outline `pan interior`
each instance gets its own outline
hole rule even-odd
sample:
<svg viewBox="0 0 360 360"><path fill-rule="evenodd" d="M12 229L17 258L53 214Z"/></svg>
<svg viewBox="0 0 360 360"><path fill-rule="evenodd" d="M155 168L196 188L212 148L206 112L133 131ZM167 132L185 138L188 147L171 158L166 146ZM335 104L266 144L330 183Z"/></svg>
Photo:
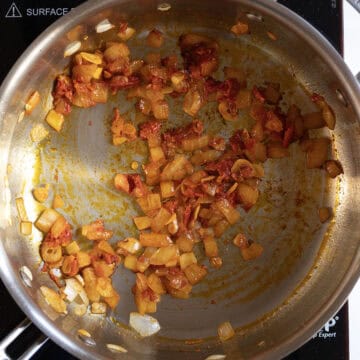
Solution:
<svg viewBox="0 0 360 360"><path fill-rule="evenodd" d="M226 232L218 242L224 266L217 271L208 266L209 272L205 280L194 287L191 298L187 300L177 300L164 295L155 315L162 327L160 334L139 344L127 327L129 312L136 310L131 291L135 275L120 266L112 280L121 296L120 305L104 320L90 314L78 319L72 312L65 318L56 317L56 323L68 333L75 324L94 332L99 342L121 342L134 353L141 353L144 358L154 356L153 345L157 344L159 350L172 348L187 350L192 338L200 350L216 344L216 330L219 324L229 320L243 338L239 343L248 346L243 352L257 353L249 348L260 338L246 338L252 329L258 328L266 317L272 316L306 277L314 263L329 226L320 224L317 213L319 207L327 206L336 207L336 181L329 183L322 170L306 170L304 152L295 144L290 147L291 157L283 159L268 160L265 165L265 177L261 185L261 195L257 204L248 213L241 210L242 220ZM61 60L47 75L42 74L41 83L33 83L43 96L41 106L28 118L17 124L14 130L8 161L8 178L12 197L24 197L30 220L35 220L44 207L33 200L31 192L37 184L52 184L52 191L61 193L66 205L63 212L73 226L77 235L80 226L98 218L105 220L106 227L114 231L113 242L138 233L131 219L140 212L137 205L128 197L113 189L112 181L115 174L134 172L130 167L131 161L146 162L148 155L146 146L139 140L115 148L111 143L110 127L112 110L116 107L137 125L145 119L134 112L134 103L125 99L124 93L115 96L106 104L89 109L74 109L66 121L63 131L57 135L52 131L49 139L36 146L29 140L29 133L34 124L40 123L51 106L51 87L54 76L67 62ZM234 38L221 23L216 26L201 25L191 17L187 23L169 17L155 26L166 34L165 46L159 51L162 55L178 53L177 39L180 34L191 31L214 37L219 43L221 64L215 78L223 79L222 66L232 66L244 68L248 75L248 87L263 84L267 81L279 83L284 94L280 105L285 109L292 104L298 105L304 114L316 110L309 98L306 81L295 77L288 64L284 63L279 55L270 51L255 35ZM236 122L224 122L212 103L200 110L198 118L204 121L206 132L228 138L234 130L252 125L251 119L244 112ZM35 284L49 283L47 278L38 271L40 260L37 250L43 235L35 229L30 240L15 235L19 240L22 257L36 275ZM243 232L264 247L263 257L251 262L244 262L238 249L232 245L232 239L239 232ZM135 17L130 19L137 32L136 38L129 42L132 58L140 58L153 50L144 46L144 39L153 24ZM192 120L182 110L182 99L172 99L170 107L170 116L165 128L180 126ZM96 46L102 41L115 39L115 32L110 31L102 35L89 36L88 47ZM17 234L16 215L14 206L12 210L14 223L11 232ZM199 248L198 260L209 265L203 253ZM325 131L314 131L313 135L331 135ZM271 339L271 334L261 336Z"/></svg>

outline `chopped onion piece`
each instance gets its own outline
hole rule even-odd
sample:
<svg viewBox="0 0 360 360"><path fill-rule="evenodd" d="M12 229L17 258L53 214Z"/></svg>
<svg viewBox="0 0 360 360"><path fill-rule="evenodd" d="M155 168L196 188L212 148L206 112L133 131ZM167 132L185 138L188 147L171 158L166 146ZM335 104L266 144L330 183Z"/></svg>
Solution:
<svg viewBox="0 0 360 360"><path fill-rule="evenodd" d="M172 244L172 241L170 237L166 234L159 233L155 233L151 232L152 233L141 233L139 238L140 240L141 245L145 247L167 247Z"/></svg>
<svg viewBox="0 0 360 360"><path fill-rule="evenodd" d="M319 219L321 223L325 223L331 216L331 212L330 208L326 207L320 207L318 211Z"/></svg>
<svg viewBox="0 0 360 360"><path fill-rule="evenodd" d="M327 160L324 165L325 169L330 177L333 178L343 173L343 170L341 165L338 161L332 160Z"/></svg>
<svg viewBox="0 0 360 360"><path fill-rule="evenodd" d="M26 115L30 115L40 101L40 95L38 91L34 91L30 96L25 105L25 113Z"/></svg>
<svg viewBox="0 0 360 360"><path fill-rule="evenodd" d="M82 285L80 286L85 286L85 283L83 277L79 274L75 275L74 278Z"/></svg>
<svg viewBox="0 0 360 360"><path fill-rule="evenodd" d="M216 354L208 356L205 360L222 360L226 358L226 355L222 354Z"/></svg>
<svg viewBox="0 0 360 360"><path fill-rule="evenodd" d="M18 213L19 216L22 221L27 221L28 219L27 213L25 208L24 201L22 197L18 198L16 198L15 201Z"/></svg>
<svg viewBox="0 0 360 360"><path fill-rule="evenodd" d="M233 337L235 334L234 330L230 322L227 321L227 322L222 323L218 328L218 334L221 341L225 341Z"/></svg>
<svg viewBox="0 0 360 360"><path fill-rule="evenodd" d="M57 113L54 109L50 110L45 119L48 124L54 129L58 132L61 130L65 119L63 115L59 113Z"/></svg>
<svg viewBox="0 0 360 360"><path fill-rule="evenodd" d="M158 332L161 328L159 322L154 318L148 315L142 315L138 313L134 312L130 313L129 325L137 332L143 337L147 337L152 335Z"/></svg>
<svg viewBox="0 0 360 360"><path fill-rule="evenodd" d="M151 225L152 220L150 217L146 216L143 216L139 217L134 217L133 220L135 224L138 229L139 230L143 230L149 228Z"/></svg>
<svg viewBox="0 0 360 360"><path fill-rule="evenodd" d="M110 23L108 19L106 19L97 24L95 28L97 33L102 33L107 31L113 28L114 26L114 25Z"/></svg>
<svg viewBox="0 0 360 360"><path fill-rule="evenodd" d="M187 173L186 166L188 162L188 161L185 156L180 155L176 157L171 161L167 163L162 172L160 177L162 182L163 181L176 180L180 180L184 177L185 177Z"/></svg>
<svg viewBox="0 0 360 360"><path fill-rule="evenodd" d="M186 151L192 151L206 147L209 143L209 137L208 135L204 135L200 137L191 138L187 138L182 141L182 148Z"/></svg>
<svg viewBox="0 0 360 360"><path fill-rule="evenodd" d="M45 202L47 200L49 191L49 185L47 184L48 185L38 187L33 190L33 195L36 200L41 203Z"/></svg>
<svg viewBox="0 0 360 360"><path fill-rule="evenodd" d="M32 222L28 221L21 221L20 224L20 230L21 234L26 235L26 236L31 235L32 231Z"/></svg>
<svg viewBox="0 0 360 360"><path fill-rule="evenodd" d="M102 302L93 302L91 305L91 313L96 314L102 314L106 313L106 304Z"/></svg>
<svg viewBox="0 0 360 360"><path fill-rule="evenodd" d="M124 240L118 242L116 245L127 253L134 254L138 252L142 247L141 243L137 239L129 237Z"/></svg>
<svg viewBox="0 0 360 360"><path fill-rule="evenodd" d="M127 28L123 31L118 32L117 36L123 41L127 41L129 39L134 35L136 31L135 29L130 27L125 27Z"/></svg>
<svg viewBox="0 0 360 360"><path fill-rule="evenodd" d="M233 225L234 224L240 219L240 215L238 211L233 207L231 205L227 199L219 199L216 203L216 205L219 210L225 217L229 223Z"/></svg>
<svg viewBox="0 0 360 360"><path fill-rule="evenodd" d="M67 45L64 51L64 57L68 57L76 53L81 47L81 42L79 41L74 41Z"/></svg>
<svg viewBox="0 0 360 360"><path fill-rule="evenodd" d="M231 27L231 33L232 31L235 35L239 35L248 34L249 32L249 26L248 24L244 22L238 21L236 24Z"/></svg>
<svg viewBox="0 0 360 360"><path fill-rule="evenodd" d="M148 46L152 47L157 48L161 47L164 42L164 36L162 32L157 29L154 29L149 32L149 33L146 40Z"/></svg>
<svg viewBox="0 0 360 360"><path fill-rule="evenodd" d="M40 286L40 290L46 301L56 312L66 314L67 312L66 307L66 303L65 303L57 292L45 286Z"/></svg>
<svg viewBox="0 0 360 360"><path fill-rule="evenodd" d="M330 140L327 138L315 138L317 139L313 139L309 140L310 142L308 149L306 151L306 166L308 169L312 169L320 167L324 164L327 158L329 149Z"/></svg>
<svg viewBox="0 0 360 360"><path fill-rule="evenodd" d="M241 254L243 258L245 261L252 260L256 259L256 258L260 257L263 252L263 248L260 244L254 243L252 243L249 247L241 248Z"/></svg>
<svg viewBox="0 0 360 360"><path fill-rule="evenodd" d="M243 158L236 160L233 165L230 172L235 173L241 169L241 168L246 167L247 167L253 170L254 172L254 168L252 163L245 159L241 159Z"/></svg>
<svg viewBox="0 0 360 360"><path fill-rule="evenodd" d="M161 202L160 195L156 193L157 194L149 194L137 199L137 201L142 210L146 213L146 212L158 209L162 208L161 207Z"/></svg>
<svg viewBox="0 0 360 360"><path fill-rule="evenodd" d="M87 295L82 285L74 278L70 278L65 280L66 286L64 290L64 292L67 296L67 298L70 302L74 301L77 297L78 295L81 300L81 303L79 304L83 304L87 306L89 304L89 300Z"/></svg>
<svg viewBox="0 0 360 360"><path fill-rule="evenodd" d="M35 226L40 230L44 232L48 232L57 219L61 216L57 211L50 208L46 208L35 223Z"/></svg>

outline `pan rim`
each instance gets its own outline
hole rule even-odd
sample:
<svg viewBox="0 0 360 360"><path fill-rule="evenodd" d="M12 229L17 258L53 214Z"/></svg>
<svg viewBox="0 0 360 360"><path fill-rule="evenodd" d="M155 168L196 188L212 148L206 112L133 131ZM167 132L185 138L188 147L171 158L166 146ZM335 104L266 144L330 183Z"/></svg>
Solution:
<svg viewBox="0 0 360 360"><path fill-rule="evenodd" d="M290 28L307 42L310 47L316 48L319 54L340 80L360 122L360 93L358 84L341 57L328 41L312 26L303 19L284 6L267 0L232 0L249 6L262 13L267 14L286 27ZM75 25L80 21L100 10L125 1L123 0L105 0L101 2L91 0L74 9L71 13L58 20L43 32L26 50L12 68L0 87L0 114L4 113L8 101L13 91L22 68L26 67L35 59L50 45L53 39L65 33L67 29ZM34 300L27 295L26 290L11 280L19 276L11 266L2 243L0 249L0 260L3 265L0 268L0 275L6 287L16 302L29 318L45 333L59 345L78 357L92 359L108 359L98 354L94 355L80 342L76 343L71 336L53 326L53 322L43 313ZM306 342L313 334L319 328L327 321L346 300L348 295L360 276L360 252L354 256L350 269L326 306L296 334L288 337L285 341L263 353L261 357L277 359L286 355Z"/></svg>

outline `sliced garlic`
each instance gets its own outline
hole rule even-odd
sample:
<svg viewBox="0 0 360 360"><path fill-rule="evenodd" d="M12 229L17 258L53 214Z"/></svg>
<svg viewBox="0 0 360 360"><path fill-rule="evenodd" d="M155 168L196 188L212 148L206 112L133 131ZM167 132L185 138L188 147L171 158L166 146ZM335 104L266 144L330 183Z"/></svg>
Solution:
<svg viewBox="0 0 360 360"><path fill-rule="evenodd" d="M111 343L107 344L106 343L107 348L111 351L114 352L127 353L128 351L123 347L119 345L113 344L109 344Z"/></svg>
<svg viewBox="0 0 360 360"><path fill-rule="evenodd" d="M68 57L76 53L81 47L81 42L79 41L74 41L67 45L64 51L64 57Z"/></svg>
<svg viewBox="0 0 360 360"><path fill-rule="evenodd" d="M107 31L113 28L114 26L114 25L110 23L108 19L106 19L97 24L95 28L97 33L102 33Z"/></svg>
<svg viewBox="0 0 360 360"><path fill-rule="evenodd" d="M226 358L226 355L222 354L216 354L208 356L205 360L222 360Z"/></svg>
<svg viewBox="0 0 360 360"><path fill-rule="evenodd" d="M78 329L78 335L80 335L91 338L91 335L87 330L83 329Z"/></svg>

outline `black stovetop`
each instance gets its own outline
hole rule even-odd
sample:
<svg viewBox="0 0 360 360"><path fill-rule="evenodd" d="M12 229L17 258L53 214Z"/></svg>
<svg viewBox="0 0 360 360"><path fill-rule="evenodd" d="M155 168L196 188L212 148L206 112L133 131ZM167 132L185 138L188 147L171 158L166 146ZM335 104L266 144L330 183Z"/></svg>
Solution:
<svg viewBox="0 0 360 360"><path fill-rule="evenodd" d="M85 1L82 0L0 0L0 48L1 52L0 71L0 82L3 80L12 65L25 49L43 30L60 16L68 12L74 7ZM325 324L323 328L306 344L286 358L286 360L349 360L348 329L348 307L346 303L339 312ZM343 53L343 31L342 0L278 0L284 5L292 9L311 23L326 37L341 54ZM25 316L9 295L0 280L0 340L6 336ZM75 358L57 346L52 341L48 341L32 359L70 360ZM11 358L17 358L40 333L34 325L26 330L21 339L11 346L8 352Z"/></svg>

